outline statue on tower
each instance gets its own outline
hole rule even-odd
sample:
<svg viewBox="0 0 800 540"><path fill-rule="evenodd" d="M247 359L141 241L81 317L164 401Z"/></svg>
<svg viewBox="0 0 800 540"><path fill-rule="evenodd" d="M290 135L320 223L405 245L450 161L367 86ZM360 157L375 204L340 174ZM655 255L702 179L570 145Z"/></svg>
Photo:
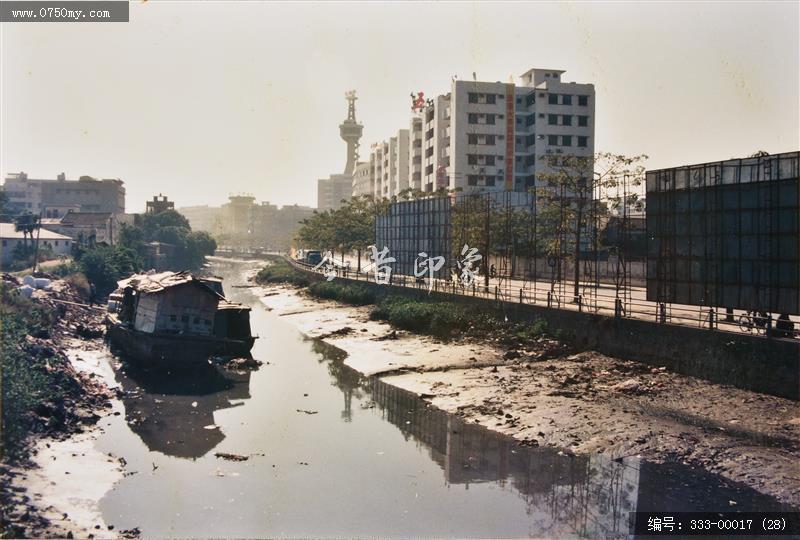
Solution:
<svg viewBox="0 0 800 540"><path fill-rule="evenodd" d="M348 114L346 119L340 126L340 136L347 144L347 159L344 174L353 174L359 155L359 141L362 135L363 129L363 125L357 122L355 112L356 91L352 90L345 93L346 100L348 101Z"/></svg>

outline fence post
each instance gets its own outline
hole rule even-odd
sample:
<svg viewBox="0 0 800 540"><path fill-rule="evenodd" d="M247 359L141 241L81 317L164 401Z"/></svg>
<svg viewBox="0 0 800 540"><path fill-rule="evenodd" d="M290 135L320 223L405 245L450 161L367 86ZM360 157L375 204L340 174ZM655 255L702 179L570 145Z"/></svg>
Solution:
<svg viewBox="0 0 800 540"><path fill-rule="evenodd" d="M552 307L552 293L553 292L549 291L547 293L547 307L550 308Z"/></svg>
<svg viewBox="0 0 800 540"><path fill-rule="evenodd" d="M523 302L523 291L521 288L519 291L519 299L521 305Z"/></svg>
<svg viewBox="0 0 800 540"><path fill-rule="evenodd" d="M476 293L476 286L474 282L472 284L472 296L475 297Z"/></svg>
<svg viewBox="0 0 800 540"><path fill-rule="evenodd" d="M578 302L577 302L578 304L579 312L582 312L583 303L582 302L582 295L579 294L577 298Z"/></svg>
<svg viewBox="0 0 800 540"><path fill-rule="evenodd" d="M498 296L499 290L498 292L498 287L496 284L495 289L495 299L497 302L498 298Z"/></svg>
<svg viewBox="0 0 800 540"><path fill-rule="evenodd" d="M666 321L666 305L663 301L658 304L659 316L659 322L665 325Z"/></svg>
<svg viewBox="0 0 800 540"><path fill-rule="evenodd" d="M713 307L709 309L709 313L708 311L709 319L709 329L714 329L715 325L715 312Z"/></svg>

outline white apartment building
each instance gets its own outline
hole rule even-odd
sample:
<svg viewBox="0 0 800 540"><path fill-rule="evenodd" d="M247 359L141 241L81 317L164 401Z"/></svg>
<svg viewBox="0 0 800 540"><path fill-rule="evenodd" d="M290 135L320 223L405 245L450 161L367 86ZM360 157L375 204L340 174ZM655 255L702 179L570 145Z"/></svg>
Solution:
<svg viewBox="0 0 800 540"><path fill-rule="evenodd" d="M409 187L409 168L410 162L409 133L409 129L400 129L395 136L374 146L371 151L370 158L370 171L374 188L373 194L374 198L392 198Z"/></svg>
<svg viewBox="0 0 800 540"><path fill-rule="evenodd" d="M451 94L437 96L425 109L423 119L423 159L422 182L421 191L432 192L442 187L447 188L449 184L448 173L450 166L450 148L451 140L450 136L451 112Z"/></svg>
<svg viewBox="0 0 800 540"><path fill-rule="evenodd" d="M413 115L410 124L408 144L408 154L409 158L408 171L408 187L417 190L422 190L423 154L424 156L423 141L424 134L423 129L423 124L424 120L422 115Z"/></svg>
<svg viewBox="0 0 800 540"><path fill-rule="evenodd" d="M373 165L372 161L372 155L370 155L370 161L357 163L355 169L353 176L352 191L352 196L355 197L366 195L372 196L375 190L374 183L374 178L372 174Z"/></svg>
<svg viewBox="0 0 800 540"><path fill-rule="evenodd" d="M463 192L480 191L526 191L535 187L537 175L548 169L543 156L557 154L592 156L594 152L594 124L595 92L592 84L565 83L561 81L563 70L531 69L522 75L522 84L454 80L446 115L439 115L437 110L425 117L432 120L431 129L426 122L426 130L434 129L433 138L444 136L447 143L436 163L446 167L447 188L462 188ZM436 118L442 118L439 124L448 123L448 129L435 125ZM427 172L431 170L426 160Z"/></svg>

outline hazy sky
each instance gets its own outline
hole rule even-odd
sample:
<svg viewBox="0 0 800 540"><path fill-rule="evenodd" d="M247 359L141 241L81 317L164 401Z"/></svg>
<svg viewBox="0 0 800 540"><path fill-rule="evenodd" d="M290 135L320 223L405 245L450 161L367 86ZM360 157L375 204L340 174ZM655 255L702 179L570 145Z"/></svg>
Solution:
<svg viewBox="0 0 800 540"><path fill-rule="evenodd" d="M449 91L451 76L506 81L532 67L565 69L563 80L596 84L596 150L648 154L651 168L738 157L763 149L773 153L800 149L800 3L734 2L694 3L304 3L163 1L131 2L131 23L79 24L0 23L2 55L0 173L23 171L36 178L54 178L59 173L121 178L126 182L128 211L141 211L148 197L162 191L180 206L224 203L230 193L249 193L274 203L316 205L316 179L343 170L346 154L337 126L346 116L345 90L358 90L357 117L364 125L362 156L372 144L409 125L409 92L421 90L430 95Z"/></svg>

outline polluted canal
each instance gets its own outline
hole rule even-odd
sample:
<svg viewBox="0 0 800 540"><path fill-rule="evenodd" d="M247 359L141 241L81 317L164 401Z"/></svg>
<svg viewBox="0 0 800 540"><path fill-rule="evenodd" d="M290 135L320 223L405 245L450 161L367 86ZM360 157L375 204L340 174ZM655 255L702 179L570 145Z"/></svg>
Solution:
<svg viewBox="0 0 800 540"><path fill-rule="evenodd" d="M342 364L342 351L306 337L261 304L253 289L233 287L244 283L253 263L215 262L212 272L223 277L229 299L252 306L251 323L256 342L252 355L264 364L256 371L232 371L215 367L178 377L145 372L115 361L115 378L124 391L124 413L101 420L104 432L95 443L99 450L125 458L125 474L99 503L103 519L117 531L138 528L145 537L381 536L490 537L627 537L629 511L730 510L729 501L737 500L737 510L783 510L773 499L704 472L677 465L654 465L634 458L616 461L600 456L570 456L551 448L528 448L431 407L417 397L372 378L365 378Z"/></svg>

